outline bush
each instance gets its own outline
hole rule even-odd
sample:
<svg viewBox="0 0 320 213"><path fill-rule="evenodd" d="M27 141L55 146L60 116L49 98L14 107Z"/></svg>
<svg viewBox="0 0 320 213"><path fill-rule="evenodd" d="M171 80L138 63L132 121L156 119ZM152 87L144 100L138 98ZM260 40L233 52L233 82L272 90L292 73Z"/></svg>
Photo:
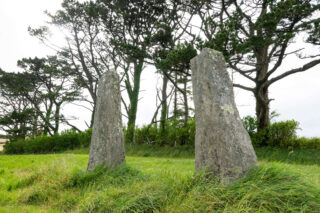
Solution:
<svg viewBox="0 0 320 213"><path fill-rule="evenodd" d="M184 128L183 122L178 120L166 120L166 128L164 132L161 132L160 127L156 124L150 125L146 125L140 128L136 128L135 133L135 140L134 140L136 144L151 144L168 145L172 146L183 145L189 145L194 146L195 130L195 121L196 120L192 119L188 121L186 126Z"/></svg>
<svg viewBox="0 0 320 213"><path fill-rule="evenodd" d="M84 147L88 147L90 143L92 130L90 129L83 132L78 133L74 131L66 131L60 134L52 136L38 136L34 138L29 138L25 140L20 140L7 142L4 146L4 152L7 154L12 154L35 153L41 153L60 152L65 150L79 148Z"/></svg>
<svg viewBox="0 0 320 213"><path fill-rule="evenodd" d="M247 131L249 133L250 137L252 137L256 134L258 126L257 123L257 119L255 117L249 116L247 116L243 118L242 121L244 127Z"/></svg>
<svg viewBox="0 0 320 213"><path fill-rule="evenodd" d="M311 138L302 137L300 138L296 138L292 140L291 139L291 144L290 144L292 147L303 148L320 149L320 138L315 138L317 137Z"/></svg>
<svg viewBox="0 0 320 213"><path fill-rule="evenodd" d="M297 138L296 131L297 131L299 127L299 123L293 120L289 120L287 121L276 122L269 126L271 127L266 129L267 133L267 141L268 145L272 146L287 147L291 146L292 144L292 140L296 139Z"/></svg>
<svg viewBox="0 0 320 213"><path fill-rule="evenodd" d="M299 128L299 123L296 121L292 120L276 122L272 123L269 127L263 130L258 131L258 123L256 118L251 116L247 116L242 119L243 124L245 128L248 132L251 138L253 144L259 146L267 146L265 145L272 146L287 147L291 145L292 140L297 138L296 132Z"/></svg>
<svg viewBox="0 0 320 213"><path fill-rule="evenodd" d="M242 119L243 124L245 128L248 132L251 138L252 142L255 146L269 146L285 148L303 148L320 149L320 138L309 138L303 137L299 138L296 134L296 132L299 128L299 122L292 120L276 122L273 123L267 128L262 131L257 132L257 127L258 127L256 118L251 116L247 116Z"/></svg>

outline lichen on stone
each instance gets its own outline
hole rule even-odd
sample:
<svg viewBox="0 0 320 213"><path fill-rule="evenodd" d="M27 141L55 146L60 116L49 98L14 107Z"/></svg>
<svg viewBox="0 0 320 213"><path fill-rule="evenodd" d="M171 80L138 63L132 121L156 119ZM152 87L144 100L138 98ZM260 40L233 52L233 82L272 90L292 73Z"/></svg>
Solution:
<svg viewBox="0 0 320 213"><path fill-rule="evenodd" d="M233 115L234 114L234 110L232 106L230 105L229 105L225 104L227 105L222 105L221 108L222 109L224 113L228 113Z"/></svg>

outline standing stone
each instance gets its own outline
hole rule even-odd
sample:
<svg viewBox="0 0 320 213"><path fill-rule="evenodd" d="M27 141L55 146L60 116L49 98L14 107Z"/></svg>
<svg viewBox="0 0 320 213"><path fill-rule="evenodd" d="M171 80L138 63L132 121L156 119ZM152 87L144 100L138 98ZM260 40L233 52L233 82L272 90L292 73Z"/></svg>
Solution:
<svg viewBox="0 0 320 213"><path fill-rule="evenodd" d="M245 176L247 171L256 164L257 160L250 138L247 132L244 128L234 101L233 86L226 69L225 61L223 55L219 52L206 48L204 48L200 54L191 60L193 92L195 107L196 126L195 149L195 167L196 171L203 170L210 172L223 182L228 183Z"/></svg>
<svg viewBox="0 0 320 213"><path fill-rule="evenodd" d="M102 75L98 83L98 92L96 108L94 116L94 122L89 155L89 161L87 170L90 171L94 169L98 165L106 165L109 167L115 167L125 162L125 154L124 139L122 127L121 112L121 99L119 77L115 71L108 71Z"/></svg>

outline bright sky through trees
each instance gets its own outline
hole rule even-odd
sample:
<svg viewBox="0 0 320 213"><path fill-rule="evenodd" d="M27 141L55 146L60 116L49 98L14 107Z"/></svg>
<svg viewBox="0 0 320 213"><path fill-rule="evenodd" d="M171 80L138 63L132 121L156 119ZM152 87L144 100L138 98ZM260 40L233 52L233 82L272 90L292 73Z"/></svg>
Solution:
<svg viewBox="0 0 320 213"><path fill-rule="evenodd" d="M25 57L44 56L48 54L53 54L54 52L37 40L29 35L27 30L28 26L37 27L45 24L48 19L44 12L46 10L53 12L59 8L62 1L38 0L21 1L17 0L3 1L0 2L0 25L1 29L0 38L0 67L6 71L18 71L16 61ZM320 78L320 67L318 66L308 71L291 76L273 85L270 90L270 98L275 99L271 104L271 111L275 111L281 115L276 120L286 120L293 119L299 121L302 130L297 133L302 136L320 136L320 86L319 82ZM143 72L141 86L141 100L138 107L137 122L138 125L149 123L155 110L156 90L156 86L159 82L153 68L147 67L148 71ZM254 115L255 102L251 93L235 89L236 100L241 116L249 115ZM84 109L71 104L63 110L68 114L79 119L71 122L82 129L86 128L84 121L90 122L90 113ZM283 63L287 69L297 67L304 64L294 57L289 57ZM64 36L59 30L52 32L53 39L59 43L63 41ZM320 51L309 46L302 46L305 48L310 48L310 52ZM300 45L298 40L296 45Z"/></svg>

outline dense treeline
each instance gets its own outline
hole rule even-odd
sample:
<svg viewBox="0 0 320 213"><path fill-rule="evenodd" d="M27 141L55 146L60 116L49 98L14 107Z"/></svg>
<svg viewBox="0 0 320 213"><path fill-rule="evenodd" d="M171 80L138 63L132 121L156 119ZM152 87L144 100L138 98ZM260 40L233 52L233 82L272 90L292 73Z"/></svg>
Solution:
<svg viewBox="0 0 320 213"><path fill-rule="evenodd" d="M197 55L202 48L207 47L221 51L224 55L230 72L239 79L244 78L252 82L244 85L234 81L234 86L252 92L256 100L257 135L252 138L258 137L262 144L267 144L271 136L267 136L272 130L270 123L270 98L268 92L271 85L292 74L306 71L320 63L320 55L311 55L293 44L295 40L303 36L305 44L318 47L320 38L320 19L319 14L320 6L316 0L301 1L297 0L226 1L196 0L137 0L133 1L105 0L86 1L64 0L61 9L53 14L46 12L51 20L48 25L29 29L30 34L50 46L55 45L56 55L43 58L24 58L17 62L22 71L18 72L11 72L0 70L0 128L13 140L49 135L57 135L61 130L61 125L67 125L78 131L77 126L72 124L72 119L62 113L64 105L72 103L82 103L92 112L91 121L87 121L88 128L92 127L97 96L97 82L102 73L115 68L121 78L123 114L127 121L125 136L126 142L137 143L143 140L174 144L192 144L190 129L194 128L192 103L192 93L190 87L190 59ZM153 66L163 81L157 91L156 110L146 127L136 129L136 120L140 97L141 79L146 68ZM279 73L278 72L286 57L294 54L298 58L307 60L299 67ZM59 47L50 41L50 30L54 27L59 27L66 35L65 46ZM144 138L148 133L152 139ZM152 131L157 132L155 137Z"/></svg>

